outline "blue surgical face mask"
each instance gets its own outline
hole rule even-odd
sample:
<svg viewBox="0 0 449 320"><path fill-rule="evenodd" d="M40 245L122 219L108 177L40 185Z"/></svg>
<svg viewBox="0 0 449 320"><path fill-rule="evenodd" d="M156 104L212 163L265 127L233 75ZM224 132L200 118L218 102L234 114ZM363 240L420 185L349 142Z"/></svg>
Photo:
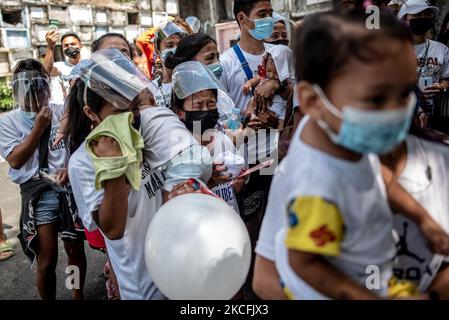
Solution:
<svg viewBox="0 0 449 320"><path fill-rule="evenodd" d="M255 25L255 29L249 29L249 32L252 37L257 40L263 40L271 37L274 27L274 21L272 17L266 17L268 18L257 19L253 20L248 18L249 20L253 21Z"/></svg>
<svg viewBox="0 0 449 320"><path fill-rule="evenodd" d="M35 120L36 116L36 112L29 112L21 110L20 109L20 114L22 119L28 128L32 128L34 125Z"/></svg>
<svg viewBox="0 0 449 320"><path fill-rule="evenodd" d="M173 53L174 54L176 53L176 49L178 48L175 47L173 48L171 48L162 50L161 54L161 58L164 62L165 61L169 53Z"/></svg>
<svg viewBox="0 0 449 320"><path fill-rule="evenodd" d="M222 66L220 62L215 62L217 63L210 64L207 66L212 73L213 73L219 80L223 73L223 69Z"/></svg>
<svg viewBox="0 0 449 320"><path fill-rule="evenodd" d="M412 93L410 97L408 105L398 110L374 111L361 110L350 106L344 106L342 112L332 104L319 86L314 86L315 91L317 92L326 108L334 115L342 120L341 126L338 134L334 133L327 123L321 119L317 122L320 127L325 130L330 138L334 143L352 151L363 154L370 153L381 154L385 154L391 151L405 139L409 130L413 116L413 112L416 102L416 96Z"/></svg>

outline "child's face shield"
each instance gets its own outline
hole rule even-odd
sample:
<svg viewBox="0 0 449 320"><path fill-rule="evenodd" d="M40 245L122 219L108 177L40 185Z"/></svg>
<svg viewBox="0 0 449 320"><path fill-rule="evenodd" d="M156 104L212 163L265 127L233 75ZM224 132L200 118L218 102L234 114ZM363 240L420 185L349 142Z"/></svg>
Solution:
<svg viewBox="0 0 449 320"><path fill-rule="evenodd" d="M163 40L175 34L180 34L182 35L187 34L187 31L175 23L171 21L169 21L157 29L159 30L156 32L156 36L159 40Z"/></svg>
<svg viewBox="0 0 449 320"><path fill-rule="evenodd" d="M143 92L149 92L154 97L157 91L155 86L136 66L133 62L116 48L111 48L100 50L92 54L89 64L81 66L80 78L86 83L87 87L102 97L120 110L125 110L129 109L134 100L140 98Z"/></svg>
<svg viewBox="0 0 449 320"><path fill-rule="evenodd" d="M200 31L201 27L201 21L195 16L190 16L185 19L186 23L190 26L193 32L193 33L197 33Z"/></svg>
<svg viewBox="0 0 449 320"><path fill-rule="evenodd" d="M188 61L177 66L173 71L173 89L176 95L180 99L184 99L200 91L211 89L226 91L221 83L207 67L198 61Z"/></svg>
<svg viewBox="0 0 449 320"><path fill-rule="evenodd" d="M14 107L27 112L39 112L44 106L48 106L51 92L49 78L47 74L40 72L30 70L14 74L11 80L11 86L13 91Z"/></svg>

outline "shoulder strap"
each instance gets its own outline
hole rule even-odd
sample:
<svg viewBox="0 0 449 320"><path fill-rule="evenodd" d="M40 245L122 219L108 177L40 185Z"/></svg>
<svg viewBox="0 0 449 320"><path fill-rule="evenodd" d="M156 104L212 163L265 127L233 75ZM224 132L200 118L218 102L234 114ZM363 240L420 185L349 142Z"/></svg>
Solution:
<svg viewBox="0 0 449 320"><path fill-rule="evenodd" d="M247 80L251 80L253 77L253 73L250 68L248 63L245 58L238 44L233 45L233 49L235 52L237 56L246 75L247 79Z"/></svg>
<svg viewBox="0 0 449 320"><path fill-rule="evenodd" d="M48 147L51 129L51 124L49 124L47 128L45 130L40 139L39 146L39 170L42 169L48 168Z"/></svg>

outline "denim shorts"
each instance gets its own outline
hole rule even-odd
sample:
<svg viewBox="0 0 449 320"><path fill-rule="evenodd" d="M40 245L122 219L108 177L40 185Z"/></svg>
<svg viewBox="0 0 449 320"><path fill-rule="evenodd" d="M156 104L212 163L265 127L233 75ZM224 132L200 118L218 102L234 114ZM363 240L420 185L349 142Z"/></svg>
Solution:
<svg viewBox="0 0 449 320"><path fill-rule="evenodd" d="M58 195L55 191L47 191L42 194L36 206L34 211L35 221L35 226L43 225L55 222L59 219L59 202Z"/></svg>

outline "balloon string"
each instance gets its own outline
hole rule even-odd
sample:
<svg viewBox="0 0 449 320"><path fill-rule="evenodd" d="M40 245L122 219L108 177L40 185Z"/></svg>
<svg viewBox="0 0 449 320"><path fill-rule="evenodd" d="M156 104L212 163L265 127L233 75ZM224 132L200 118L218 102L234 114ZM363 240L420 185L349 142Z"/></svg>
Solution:
<svg viewBox="0 0 449 320"><path fill-rule="evenodd" d="M212 196L216 198L221 199L221 198L204 185L202 182L194 178L191 178L187 180L187 184L188 184L194 188L196 190L198 190L205 194Z"/></svg>

